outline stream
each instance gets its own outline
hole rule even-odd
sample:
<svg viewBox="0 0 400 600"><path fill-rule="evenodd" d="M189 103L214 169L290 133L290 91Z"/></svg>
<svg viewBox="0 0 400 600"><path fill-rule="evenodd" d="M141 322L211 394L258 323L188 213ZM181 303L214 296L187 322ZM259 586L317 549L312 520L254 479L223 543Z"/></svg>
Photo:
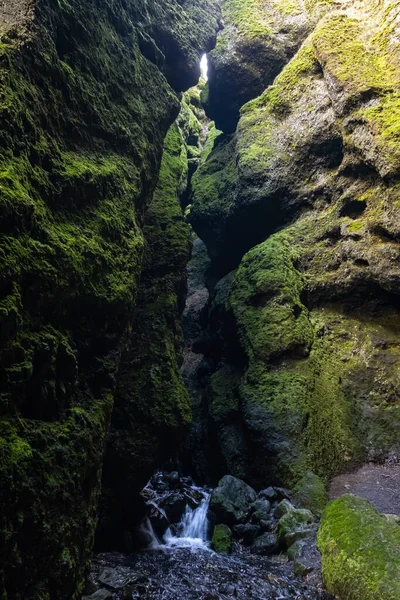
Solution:
<svg viewBox="0 0 400 600"><path fill-rule="evenodd" d="M82 598L93 600L226 600L235 598L241 600L296 600L326 600L331 597L323 589L318 568L306 577L294 577L292 564L284 553L278 553L268 557L251 554L249 549L235 541L231 555L218 554L210 548L210 490L187 484L184 489L189 498L179 522L170 525L162 536L156 534L152 524L166 517L166 511L159 506L165 506L169 515L173 517L175 510L174 505L168 505L168 499L172 496L177 504L181 493L170 489L159 491L153 487L163 488L162 475L157 474L154 486L150 483L143 492L152 515L152 521L149 516L141 526L142 535L146 538L146 548L139 553L128 555L117 553L103 553L95 556L92 564L91 581L87 590L90 594Z"/></svg>

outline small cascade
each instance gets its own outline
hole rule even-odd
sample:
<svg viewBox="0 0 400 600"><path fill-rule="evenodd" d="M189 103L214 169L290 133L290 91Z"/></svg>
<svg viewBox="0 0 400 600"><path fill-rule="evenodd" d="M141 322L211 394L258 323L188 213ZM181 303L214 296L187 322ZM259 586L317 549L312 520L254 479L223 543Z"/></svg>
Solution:
<svg viewBox="0 0 400 600"><path fill-rule="evenodd" d="M150 550L154 550L160 548L161 544L159 539L154 531L153 527L149 518L146 517L140 527L140 532L145 542L146 547Z"/></svg>
<svg viewBox="0 0 400 600"><path fill-rule="evenodd" d="M176 535L173 535L170 527L166 532L163 539L166 547L175 548L180 548L187 547L208 549L207 537L209 525L208 515L208 511L210 499L210 494L201 488L193 487L193 489L202 494L203 498L198 507L193 510L188 504L180 522L176 528Z"/></svg>

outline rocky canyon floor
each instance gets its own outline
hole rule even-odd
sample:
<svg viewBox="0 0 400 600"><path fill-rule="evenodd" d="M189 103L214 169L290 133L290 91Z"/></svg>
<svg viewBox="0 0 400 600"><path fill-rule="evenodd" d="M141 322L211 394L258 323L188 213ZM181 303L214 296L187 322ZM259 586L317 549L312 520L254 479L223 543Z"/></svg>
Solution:
<svg viewBox="0 0 400 600"><path fill-rule="evenodd" d="M233 598L241 600L290 600L327 600L333 598L323 588L319 578L314 576L310 579L293 577L293 566L284 555L267 558L252 555L245 549L237 545L232 555L228 557L205 549L194 549L186 548L154 550L131 556L114 553L97 554L93 563L92 574L92 581L102 586L91 598L102 600L126 600L130 599L145 600L227 600Z"/></svg>

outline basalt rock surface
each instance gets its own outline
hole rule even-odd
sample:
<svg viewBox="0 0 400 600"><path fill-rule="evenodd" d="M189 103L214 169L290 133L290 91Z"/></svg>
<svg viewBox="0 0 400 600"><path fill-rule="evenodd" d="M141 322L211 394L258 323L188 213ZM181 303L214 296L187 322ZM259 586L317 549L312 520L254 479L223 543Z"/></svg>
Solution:
<svg viewBox="0 0 400 600"><path fill-rule="evenodd" d="M218 26L216 1L170 0L149 3L141 0L104 0L56 2L45 0L5 0L0 8L1 115L0 138L0 353L1 357L0 432L0 593L2 600L77 598L82 588L94 539L105 439L116 398L108 456L117 456L128 492L143 486L157 461L158 450L189 421L189 401L179 376L180 336L178 321L183 272L189 246L188 232L182 220L174 186L176 166L169 164L154 199L165 135L181 108L177 92L197 83L200 54L211 47ZM175 127L168 138L171 159L177 158L174 138L182 135ZM150 380L144 385L141 369L153 364ZM135 382L125 368L134 360L137 367ZM120 491L113 488L111 476L105 478L112 497ZM134 435L126 445L125 433L128 428ZM180 140L179 153L187 146Z"/></svg>
<svg viewBox="0 0 400 600"><path fill-rule="evenodd" d="M240 475L254 486L280 482L291 487L309 469L326 479L346 469L353 461L382 460L398 447L399 406L399 228L399 87L398 34L395 24L399 11L398 3L369 1L358 3L326 3L324 16L314 7L315 26L297 53L262 95L243 106L236 133L217 138L213 151L198 171L193 182L192 224L209 249L214 278L228 275L229 284L221 302L217 283L214 296L218 312L223 314L245 355L240 366L230 360L231 342L222 330L219 356L213 356L214 370L207 393L210 412L214 406L231 406L240 425L240 443L245 449ZM214 447L220 454L220 465L232 465L235 445L223 443L229 431L227 418L213 422Z"/></svg>
<svg viewBox="0 0 400 600"><path fill-rule="evenodd" d="M235 130L239 117L240 108L246 102L258 96L272 81L297 50L311 29L312 21L302 2L293 0L222 0L223 29L218 35L216 48L209 54L209 87L205 101L208 113L215 120L217 127L230 134Z"/></svg>

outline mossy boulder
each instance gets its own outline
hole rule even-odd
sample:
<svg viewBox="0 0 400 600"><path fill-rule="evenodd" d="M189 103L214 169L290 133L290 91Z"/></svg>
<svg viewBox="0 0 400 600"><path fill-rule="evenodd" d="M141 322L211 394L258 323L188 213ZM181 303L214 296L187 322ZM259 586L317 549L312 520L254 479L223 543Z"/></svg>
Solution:
<svg viewBox="0 0 400 600"><path fill-rule="evenodd" d="M330 503L324 511L318 536L318 547L321 553L324 582L328 590L344 600L374 600L378 598L384 600L396 600L400 593L400 527L388 521L385 516L375 510L368 501L348 494Z"/></svg>
<svg viewBox="0 0 400 600"><path fill-rule="evenodd" d="M304 529L308 529L307 526L314 522L314 518L310 510L304 509L292 509L287 512L283 515L279 521L278 528L278 536L281 542L283 541L287 535L292 534L298 530ZM292 539L291 542L294 543L295 539Z"/></svg>
<svg viewBox="0 0 400 600"><path fill-rule="evenodd" d="M232 537L232 533L230 529L227 525L223 524L217 524L214 529L213 538L212 536L211 546L214 551L220 553L227 554L231 554L233 540Z"/></svg>
<svg viewBox="0 0 400 600"><path fill-rule="evenodd" d="M328 502L328 496L325 485L321 478L311 472L307 472L294 487L293 500L296 504L311 511L315 515L319 517L321 516L323 510Z"/></svg>

